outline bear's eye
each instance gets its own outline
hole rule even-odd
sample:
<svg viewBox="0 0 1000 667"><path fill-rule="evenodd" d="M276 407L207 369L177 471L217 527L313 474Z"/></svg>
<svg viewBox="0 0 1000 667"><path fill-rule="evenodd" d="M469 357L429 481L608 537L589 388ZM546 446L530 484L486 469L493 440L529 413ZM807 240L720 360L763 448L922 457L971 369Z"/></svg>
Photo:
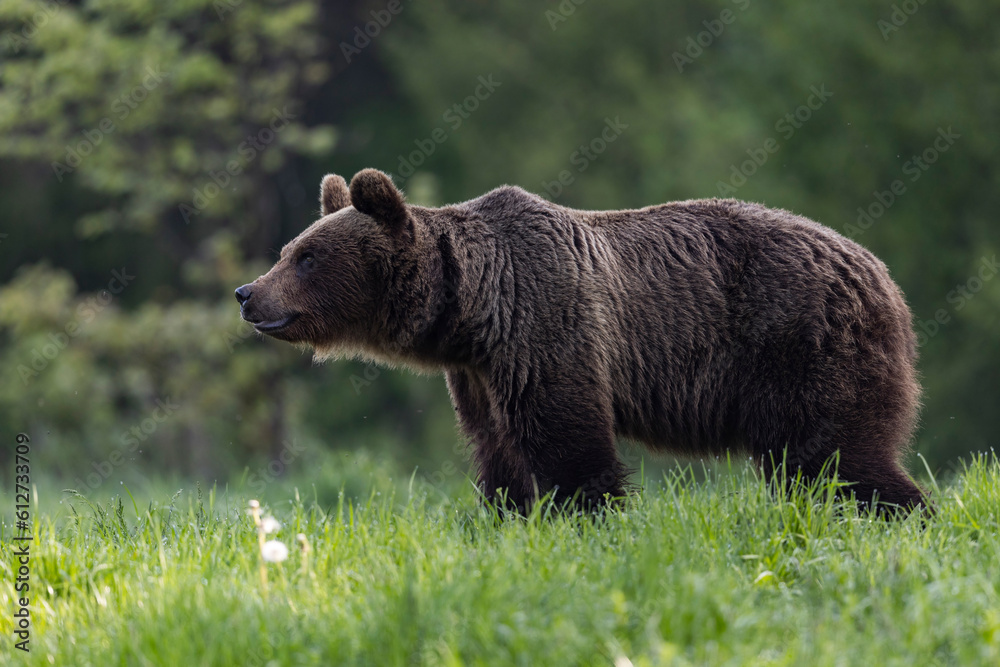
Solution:
<svg viewBox="0 0 1000 667"><path fill-rule="evenodd" d="M309 252L305 252L298 258L297 265L297 272L299 275L303 275L315 268L316 262L313 253Z"/></svg>

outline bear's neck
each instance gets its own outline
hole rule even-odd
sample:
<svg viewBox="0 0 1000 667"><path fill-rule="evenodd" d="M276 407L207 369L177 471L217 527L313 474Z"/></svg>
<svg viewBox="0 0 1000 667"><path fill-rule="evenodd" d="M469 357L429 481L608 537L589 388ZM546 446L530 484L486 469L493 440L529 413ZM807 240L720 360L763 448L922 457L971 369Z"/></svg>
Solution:
<svg viewBox="0 0 1000 667"><path fill-rule="evenodd" d="M439 369L474 364L476 360L474 341L465 334L463 324L475 319L470 311L476 307L476 299L470 292L475 275L458 262L458 244L467 245L470 240L456 236L450 229L436 231L425 228L413 253L400 258L393 271L393 285L385 294L384 305L390 334L385 353L408 365ZM461 247L461 257L478 257L480 253L471 248Z"/></svg>

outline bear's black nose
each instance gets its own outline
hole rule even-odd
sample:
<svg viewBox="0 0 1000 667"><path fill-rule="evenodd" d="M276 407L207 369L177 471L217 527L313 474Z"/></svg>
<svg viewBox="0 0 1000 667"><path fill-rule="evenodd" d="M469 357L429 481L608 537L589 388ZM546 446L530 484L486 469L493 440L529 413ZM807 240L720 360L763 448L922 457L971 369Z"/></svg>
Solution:
<svg viewBox="0 0 1000 667"><path fill-rule="evenodd" d="M240 287L235 290L235 296L241 306L251 297L252 293L250 284L247 284Z"/></svg>

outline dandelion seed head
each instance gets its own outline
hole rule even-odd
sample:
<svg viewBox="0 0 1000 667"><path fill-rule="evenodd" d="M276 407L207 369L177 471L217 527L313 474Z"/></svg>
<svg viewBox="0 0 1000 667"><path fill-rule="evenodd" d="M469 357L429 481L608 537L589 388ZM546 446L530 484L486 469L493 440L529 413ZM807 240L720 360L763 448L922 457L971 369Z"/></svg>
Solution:
<svg viewBox="0 0 1000 667"><path fill-rule="evenodd" d="M287 559L289 552L285 544L277 540L271 540L264 543L261 549L261 555L266 562L277 563L281 562Z"/></svg>

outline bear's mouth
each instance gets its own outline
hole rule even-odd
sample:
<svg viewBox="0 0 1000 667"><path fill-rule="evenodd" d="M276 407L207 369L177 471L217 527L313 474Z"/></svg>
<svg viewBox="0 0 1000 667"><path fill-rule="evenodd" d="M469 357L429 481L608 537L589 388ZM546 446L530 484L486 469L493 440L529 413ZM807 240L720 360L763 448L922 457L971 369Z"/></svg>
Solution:
<svg viewBox="0 0 1000 667"><path fill-rule="evenodd" d="M251 323L258 332L263 333L273 333L281 330L287 327L295 321L299 317L297 312L280 319L271 321L259 321Z"/></svg>

